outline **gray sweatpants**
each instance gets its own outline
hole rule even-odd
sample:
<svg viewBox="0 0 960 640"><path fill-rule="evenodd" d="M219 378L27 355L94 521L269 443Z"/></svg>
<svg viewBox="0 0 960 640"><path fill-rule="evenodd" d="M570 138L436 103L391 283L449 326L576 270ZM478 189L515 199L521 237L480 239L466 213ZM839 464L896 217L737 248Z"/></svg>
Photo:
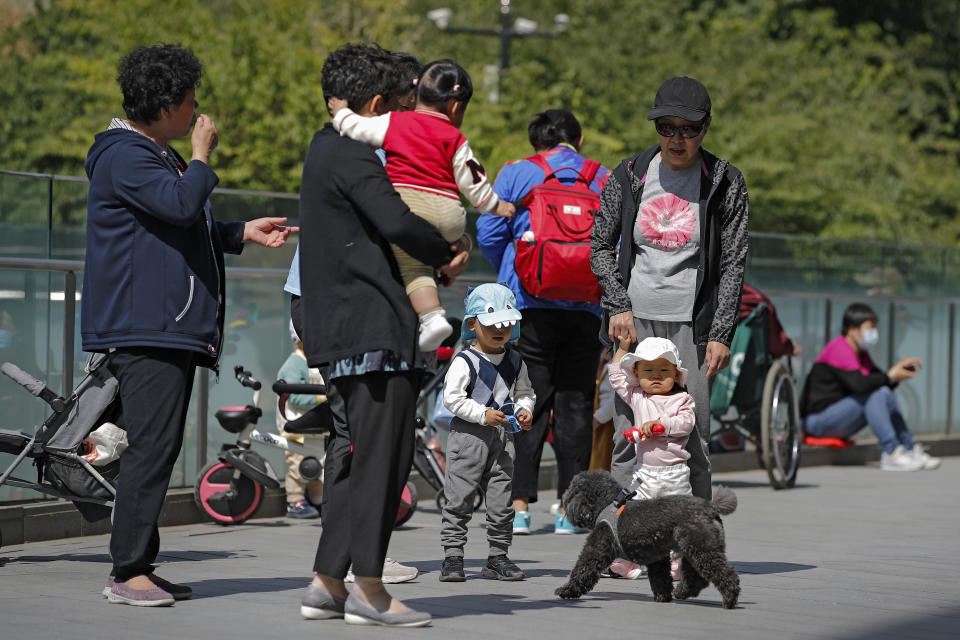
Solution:
<svg viewBox="0 0 960 640"><path fill-rule="evenodd" d="M635 318L634 322L639 342L648 337L658 337L670 339L677 346L682 366L688 370L686 386L695 403L696 431L690 435L685 449L692 455L687 462L690 469L690 481L694 495L708 500L712 498L711 471L706 441L709 437L710 425L709 399L711 386L706 377L705 346L699 347L693 343L692 323L659 321ZM614 448L610 474L624 487L630 486L636 462L635 446L624 439L622 431L632 426L634 417L631 408L616 394L615 399L616 415L614 419Z"/></svg>
<svg viewBox="0 0 960 640"><path fill-rule="evenodd" d="M505 555L511 543L514 513L511 496L515 452L513 434L504 432L502 428L467 423L455 419L452 423L447 444L444 492L447 502L442 511L441 539L444 557L463 556L467 537L467 526L473 514L473 497L478 487L483 494L486 507L487 537L490 547L489 556Z"/></svg>

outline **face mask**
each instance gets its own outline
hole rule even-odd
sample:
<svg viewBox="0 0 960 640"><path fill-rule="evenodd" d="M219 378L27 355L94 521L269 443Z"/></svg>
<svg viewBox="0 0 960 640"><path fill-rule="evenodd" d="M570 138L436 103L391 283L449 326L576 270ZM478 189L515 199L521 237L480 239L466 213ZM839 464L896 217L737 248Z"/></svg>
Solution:
<svg viewBox="0 0 960 640"><path fill-rule="evenodd" d="M862 330L862 338L856 341L862 347L869 347L878 344L879 340L879 331L875 328L871 328Z"/></svg>
<svg viewBox="0 0 960 640"><path fill-rule="evenodd" d="M0 349L8 349L12 345L13 339L13 333L9 331L4 330L0 330Z"/></svg>

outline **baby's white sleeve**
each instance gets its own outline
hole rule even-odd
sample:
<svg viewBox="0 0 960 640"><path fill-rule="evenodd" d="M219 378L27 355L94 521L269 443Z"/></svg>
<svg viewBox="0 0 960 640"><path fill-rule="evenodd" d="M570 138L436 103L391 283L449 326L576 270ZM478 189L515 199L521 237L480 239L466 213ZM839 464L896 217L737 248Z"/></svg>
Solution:
<svg viewBox="0 0 960 640"><path fill-rule="evenodd" d="M390 113L373 117L360 116L347 107L337 113L333 120L333 126L340 134L354 140L363 142L374 148L379 148L383 145L390 121Z"/></svg>
<svg viewBox="0 0 960 640"><path fill-rule="evenodd" d="M486 172L481 164L474 156L468 141L464 140L454 156L452 161L455 180L459 190L475 208L482 212L491 212L496 209L499 199L488 181Z"/></svg>

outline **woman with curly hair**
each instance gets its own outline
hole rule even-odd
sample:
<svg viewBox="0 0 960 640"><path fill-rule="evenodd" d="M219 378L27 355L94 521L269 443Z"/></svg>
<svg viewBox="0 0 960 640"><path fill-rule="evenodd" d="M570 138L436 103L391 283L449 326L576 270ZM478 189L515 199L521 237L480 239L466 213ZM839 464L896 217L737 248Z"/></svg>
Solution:
<svg viewBox="0 0 960 640"><path fill-rule="evenodd" d="M264 218L247 222L219 222L213 218L208 199L219 179L208 163L219 137L210 117L201 113L193 129L191 162L187 163L168 143L189 133L198 104L194 95L202 74L201 63L190 50L172 44L135 48L120 61L118 78L127 119L114 118L106 132L98 133L85 161L89 185L84 287L81 316L83 350L109 353L109 367L118 380L128 447L121 458L110 545L113 568L103 593L110 602L146 606L164 606L191 596L191 588L165 581L152 573L159 548L158 518L180 448L196 366L216 368L223 342L224 292L223 252L240 253L246 240L270 247L280 247L294 228L282 226L286 218Z"/></svg>

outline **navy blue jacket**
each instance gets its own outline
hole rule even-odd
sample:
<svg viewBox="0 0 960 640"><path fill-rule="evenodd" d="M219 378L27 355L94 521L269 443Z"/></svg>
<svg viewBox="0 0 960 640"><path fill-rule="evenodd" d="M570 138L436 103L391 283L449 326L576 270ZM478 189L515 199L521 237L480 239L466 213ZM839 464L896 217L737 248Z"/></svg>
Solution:
<svg viewBox="0 0 960 640"><path fill-rule="evenodd" d="M224 271L223 252L241 253L244 222L220 223L212 219L208 199L219 179L206 163L193 160L181 176L176 167L178 158L163 151L156 143L136 132L117 127L98 134L84 164L89 180L85 265L81 314L82 347L87 351L104 351L112 347L147 346L188 350L201 353L198 364L215 368L222 346L224 307Z"/></svg>

